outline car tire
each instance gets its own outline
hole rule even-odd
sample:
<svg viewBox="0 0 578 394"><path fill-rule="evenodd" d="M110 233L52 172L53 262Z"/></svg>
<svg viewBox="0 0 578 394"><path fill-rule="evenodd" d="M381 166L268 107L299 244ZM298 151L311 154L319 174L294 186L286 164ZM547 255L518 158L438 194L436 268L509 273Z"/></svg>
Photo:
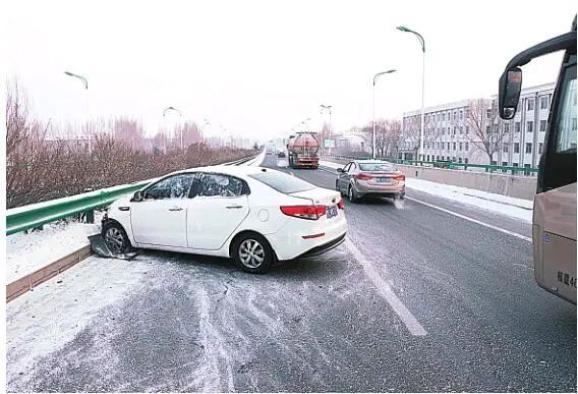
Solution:
<svg viewBox="0 0 578 394"><path fill-rule="evenodd" d="M232 248L232 257L238 267L242 269L243 271L254 274L266 274L271 268L275 259L273 250L266 239L262 236L256 233L245 233L238 237L234 242Z"/></svg>
<svg viewBox="0 0 578 394"><path fill-rule="evenodd" d="M356 192L354 187L351 184L348 189L348 198L351 203L356 203L360 200L359 199Z"/></svg>
<svg viewBox="0 0 578 394"><path fill-rule="evenodd" d="M131 251L132 247L130 240L124 229L121 224L115 221L107 221L102 228L102 236L107 246L113 254L123 254Z"/></svg>

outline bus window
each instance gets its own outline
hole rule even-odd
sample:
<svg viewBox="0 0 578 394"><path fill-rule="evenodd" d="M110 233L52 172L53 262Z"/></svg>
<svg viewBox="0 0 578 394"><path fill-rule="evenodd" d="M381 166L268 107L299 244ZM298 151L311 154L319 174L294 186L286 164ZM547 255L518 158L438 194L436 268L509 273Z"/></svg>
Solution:
<svg viewBox="0 0 578 394"><path fill-rule="evenodd" d="M557 130L556 147L556 153L576 153L577 134L576 91L576 65L566 70L564 85L564 91L560 103L560 108L556 126Z"/></svg>

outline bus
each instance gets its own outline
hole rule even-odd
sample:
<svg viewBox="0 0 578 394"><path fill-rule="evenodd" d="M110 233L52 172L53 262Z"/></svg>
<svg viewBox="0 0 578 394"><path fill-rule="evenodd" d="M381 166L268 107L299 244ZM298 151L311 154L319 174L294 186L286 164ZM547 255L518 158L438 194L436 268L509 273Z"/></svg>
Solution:
<svg viewBox="0 0 578 394"><path fill-rule="evenodd" d="M513 119L518 106L522 83L522 72L521 67L535 58L562 50L564 54L550 108L543 152L540 159L536 193L534 203L532 231L534 271L537 284L546 290L576 305L576 281L577 265L576 246L577 224L576 220L577 202L576 166L577 132L576 69L576 15L569 32L540 43L514 56L507 65L499 81L499 112L502 119Z"/></svg>

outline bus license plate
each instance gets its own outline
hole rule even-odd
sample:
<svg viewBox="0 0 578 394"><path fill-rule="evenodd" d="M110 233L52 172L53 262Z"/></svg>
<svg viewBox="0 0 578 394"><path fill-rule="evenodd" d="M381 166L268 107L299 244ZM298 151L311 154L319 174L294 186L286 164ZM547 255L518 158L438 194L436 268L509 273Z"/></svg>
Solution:
<svg viewBox="0 0 578 394"><path fill-rule="evenodd" d="M328 207L327 212L327 218L329 219L338 215L338 210L336 206L331 206L333 207Z"/></svg>

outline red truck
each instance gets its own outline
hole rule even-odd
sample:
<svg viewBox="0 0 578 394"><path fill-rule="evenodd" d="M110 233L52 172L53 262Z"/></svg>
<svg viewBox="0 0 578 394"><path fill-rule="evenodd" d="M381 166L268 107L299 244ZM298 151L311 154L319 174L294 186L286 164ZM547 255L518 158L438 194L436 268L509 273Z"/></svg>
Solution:
<svg viewBox="0 0 578 394"><path fill-rule="evenodd" d="M299 132L295 135L290 135L287 146L288 154L288 163L291 168L312 168L317 169L319 165L319 156L318 154L320 145L315 132Z"/></svg>

